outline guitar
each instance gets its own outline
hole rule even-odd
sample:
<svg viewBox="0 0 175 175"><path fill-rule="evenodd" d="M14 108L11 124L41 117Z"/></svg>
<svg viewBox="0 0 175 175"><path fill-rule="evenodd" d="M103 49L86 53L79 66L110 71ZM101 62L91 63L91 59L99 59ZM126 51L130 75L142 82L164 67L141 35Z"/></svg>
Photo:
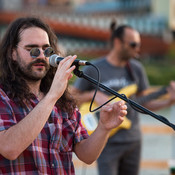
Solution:
<svg viewBox="0 0 175 175"><path fill-rule="evenodd" d="M98 115L99 112L98 111L93 113L89 112L90 101L85 103L83 103L80 107L80 112L82 116L81 121L83 125L87 130L88 134L91 135L97 127L99 118ZM160 97L166 94L167 93L166 88L167 87L164 87L162 88L144 96L139 97L133 100L136 102L140 104L143 104L147 102ZM111 137L121 129L130 129L132 124L130 120L125 116L124 119L124 121L117 127L111 130L110 134L110 138ZM132 84L128 86L123 88L118 91L119 94L124 94L128 97L136 93L138 88L136 84ZM122 100L120 98L116 98L112 101L115 102ZM94 102L93 107L96 108L98 107L96 103L95 104Z"/></svg>
<svg viewBox="0 0 175 175"><path fill-rule="evenodd" d="M98 112L94 112L94 113L89 112L89 110L90 102L85 102L87 103L83 103L80 107L80 112L82 117L81 120L83 125L87 130L88 134L91 135L94 131L96 128L98 124ZM128 97L136 93L138 88L136 84L132 84L126 87L125 87L118 91L118 93L123 94L124 94ZM131 121L126 117L124 117L124 122L123 120L122 124L115 128L111 130L110 135L110 137L115 134L118 130L122 128L125 129L129 129L131 126ZM115 102L122 100L119 98L116 98L112 101ZM98 107L96 103L93 103L93 108L94 108Z"/></svg>

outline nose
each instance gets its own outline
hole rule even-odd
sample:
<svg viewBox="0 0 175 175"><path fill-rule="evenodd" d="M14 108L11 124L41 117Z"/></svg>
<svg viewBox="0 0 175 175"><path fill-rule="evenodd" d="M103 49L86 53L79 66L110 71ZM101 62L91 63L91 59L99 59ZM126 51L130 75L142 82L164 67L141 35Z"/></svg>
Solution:
<svg viewBox="0 0 175 175"><path fill-rule="evenodd" d="M135 46L135 51L139 52L140 50L140 46L139 44L136 48Z"/></svg>
<svg viewBox="0 0 175 175"><path fill-rule="evenodd" d="M39 48L40 53L38 57L36 58L45 58L44 51L42 48Z"/></svg>
<svg viewBox="0 0 175 175"><path fill-rule="evenodd" d="M140 45L138 48L137 46L135 50L136 50L138 53L141 49Z"/></svg>

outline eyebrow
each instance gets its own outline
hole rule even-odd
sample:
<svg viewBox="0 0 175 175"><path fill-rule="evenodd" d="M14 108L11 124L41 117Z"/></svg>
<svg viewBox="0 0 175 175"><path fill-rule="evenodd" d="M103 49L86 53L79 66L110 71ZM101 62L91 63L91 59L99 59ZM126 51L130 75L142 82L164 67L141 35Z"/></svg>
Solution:
<svg viewBox="0 0 175 175"><path fill-rule="evenodd" d="M29 47L27 48L37 47L41 47L39 45L35 44L27 44L29 45L25 45L25 48ZM50 47L50 45L49 44L45 44L41 46L42 48L45 47Z"/></svg>

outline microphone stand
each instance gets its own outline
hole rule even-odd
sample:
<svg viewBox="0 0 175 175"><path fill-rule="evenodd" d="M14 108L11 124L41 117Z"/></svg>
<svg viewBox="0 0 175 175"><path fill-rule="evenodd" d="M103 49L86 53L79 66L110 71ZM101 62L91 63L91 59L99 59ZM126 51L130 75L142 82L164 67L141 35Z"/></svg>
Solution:
<svg viewBox="0 0 175 175"><path fill-rule="evenodd" d="M77 67L75 68L74 73L77 77L82 78L83 78L96 85L100 84L99 85L99 87L103 88L103 89L112 94L115 96L116 96L123 100L131 105L131 108L133 105L136 109L134 110L139 109L141 113L143 110L144 112L142 113L149 115L150 115L154 118L158 120L172 128L174 131L175 129L175 125L171 123L164 117L160 115L158 115L154 113L146 108L140 105L134 101L130 99L126 98L126 96L118 93L115 91L111 89L100 83L99 83L94 79L83 73L84 72L79 70L79 66L75 66ZM140 112L138 110L136 111Z"/></svg>

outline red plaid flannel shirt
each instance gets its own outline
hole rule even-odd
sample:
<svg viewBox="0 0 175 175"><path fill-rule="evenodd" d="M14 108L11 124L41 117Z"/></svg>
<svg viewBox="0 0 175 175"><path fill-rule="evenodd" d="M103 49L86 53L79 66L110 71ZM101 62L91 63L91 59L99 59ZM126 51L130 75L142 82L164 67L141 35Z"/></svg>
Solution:
<svg viewBox="0 0 175 175"><path fill-rule="evenodd" d="M87 132L81 123L80 118L80 112L76 109L73 116L69 118L68 114L63 112L59 108L54 107L50 116L51 123L46 122L44 127L38 136L30 146L15 160L11 161L7 159L0 155L0 174L6 175L12 174L31 175L44 175L50 174L59 175L70 175L75 174L72 159L72 154L74 145L82 140L87 138L88 136ZM19 107L17 101L13 101L9 99L7 95L0 88L0 131L5 130L18 123L22 119L37 105L38 101L37 99L31 99L31 105L26 105L26 109Z"/></svg>

